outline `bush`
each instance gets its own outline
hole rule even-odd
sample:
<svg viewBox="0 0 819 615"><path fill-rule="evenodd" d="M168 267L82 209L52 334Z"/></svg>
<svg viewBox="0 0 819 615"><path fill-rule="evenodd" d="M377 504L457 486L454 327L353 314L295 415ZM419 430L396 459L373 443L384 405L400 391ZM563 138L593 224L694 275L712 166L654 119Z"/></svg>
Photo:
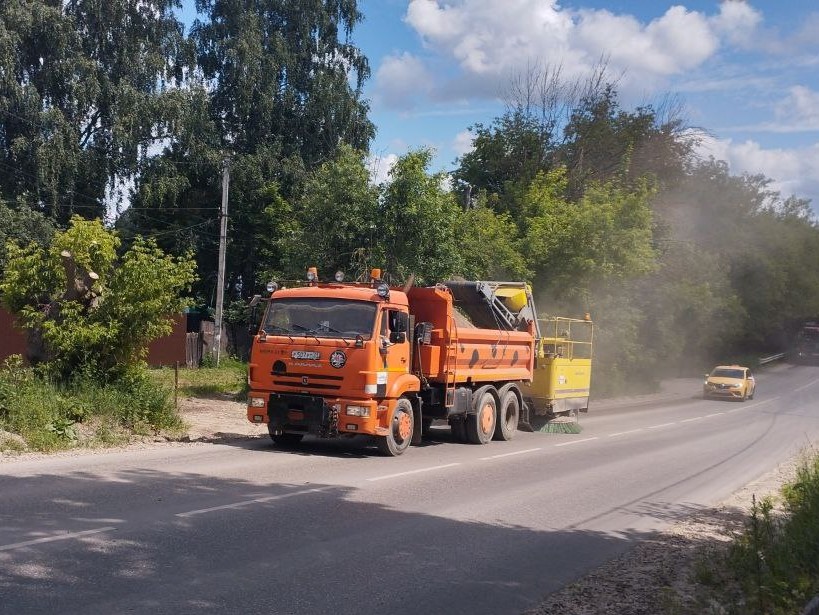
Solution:
<svg viewBox="0 0 819 615"><path fill-rule="evenodd" d="M145 355L149 342L170 332L174 316L180 313L188 301L180 296L195 279L192 256L175 257L167 255L151 240L136 239L133 245L122 254L118 254L120 241L115 232L106 229L100 221L87 221L75 216L67 230L55 233L48 249L34 242L24 247L8 244L8 265L0 281L0 298L23 326L34 333L29 338L28 358L34 362L44 364L50 376L62 382L92 379L111 382L138 365Z"/></svg>
<svg viewBox="0 0 819 615"><path fill-rule="evenodd" d="M81 446L107 445L126 442L133 433L145 435L162 431L173 432L181 427L181 422L174 409L170 389L155 382L145 370L132 370L115 383L100 384L87 380L77 380L67 384L54 382L38 370L23 366L18 357L4 363L0 370L0 429L20 436L29 449L43 451L50 451ZM19 450L19 440L0 440L0 450Z"/></svg>
<svg viewBox="0 0 819 615"><path fill-rule="evenodd" d="M744 588L748 601L749 613L772 615L799 613L810 598L819 592L819 455L810 460L806 460L799 469L795 480L783 488L783 511L778 515L771 500L754 501L750 518L743 533L733 545L730 559L734 572Z"/></svg>

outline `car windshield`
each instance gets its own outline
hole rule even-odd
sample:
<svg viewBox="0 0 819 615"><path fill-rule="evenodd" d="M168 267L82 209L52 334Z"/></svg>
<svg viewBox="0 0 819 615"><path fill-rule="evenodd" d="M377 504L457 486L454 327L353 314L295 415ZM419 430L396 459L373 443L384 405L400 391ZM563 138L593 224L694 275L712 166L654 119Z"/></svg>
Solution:
<svg viewBox="0 0 819 615"><path fill-rule="evenodd" d="M269 335L307 336L314 337L360 337L366 340L370 339L373 331L377 306L372 302L325 298L294 298L290 299L273 299L270 303L261 328Z"/></svg>
<svg viewBox="0 0 819 615"><path fill-rule="evenodd" d="M741 379L744 378L744 370L740 369L718 368L713 370L711 374L712 377L733 378Z"/></svg>

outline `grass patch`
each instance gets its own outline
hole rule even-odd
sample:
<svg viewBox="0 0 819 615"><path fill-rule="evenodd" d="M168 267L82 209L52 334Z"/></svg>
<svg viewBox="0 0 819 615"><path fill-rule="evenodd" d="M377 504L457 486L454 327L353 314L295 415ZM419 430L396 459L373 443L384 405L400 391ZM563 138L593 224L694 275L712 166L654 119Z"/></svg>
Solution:
<svg viewBox="0 0 819 615"><path fill-rule="evenodd" d="M197 369L179 368L178 373L178 396L183 397L200 397L221 399L227 397L242 400L246 397L247 389L247 367L245 363L232 358L220 360L220 367L210 367L204 366ZM175 375L173 368L150 369L151 378L159 385L173 390Z"/></svg>
<svg viewBox="0 0 819 615"><path fill-rule="evenodd" d="M800 613L811 598L819 593L819 455L814 454L800 464L795 480L782 488L779 508L775 506L776 502L769 498L753 502L751 514L742 533L732 547L728 563L746 595L745 614L787 615Z"/></svg>
<svg viewBox="0 0 819 615"><path fill-rule="evenodd" d="M176 434L182 426L173 406L172 390L158 384L143 371L136 371L114 383L103 384L87 381L59 385L15 360L11 360L0 366L0 439L0 451L13 452L28 450L48 452L79 447L107 446L127 442L133 435L148 435L160 433Z"/></svg>

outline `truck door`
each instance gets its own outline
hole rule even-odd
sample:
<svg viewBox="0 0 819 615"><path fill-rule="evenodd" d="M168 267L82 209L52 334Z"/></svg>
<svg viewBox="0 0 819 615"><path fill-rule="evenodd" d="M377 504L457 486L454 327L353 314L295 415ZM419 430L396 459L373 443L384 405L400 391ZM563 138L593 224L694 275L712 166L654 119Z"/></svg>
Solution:
<svg viewBox="0 0 819 615"><path fill-rule="evenodd" d="M379 350L382 362L382 369L392 374L408 373L410 368L410 348L408 328L409 320L408 313L398 309L385 308L381 313L379 341Z"/></svg>

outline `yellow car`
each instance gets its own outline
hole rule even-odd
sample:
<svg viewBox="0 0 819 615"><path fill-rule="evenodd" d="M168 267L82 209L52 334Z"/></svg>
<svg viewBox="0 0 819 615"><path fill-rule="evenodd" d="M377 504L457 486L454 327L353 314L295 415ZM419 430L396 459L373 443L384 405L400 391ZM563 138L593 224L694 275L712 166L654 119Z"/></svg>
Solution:
<svg viewBox="0 0 819 615"><path fill-rule="evenodd" d="M703 389L703 398L719 398L738 399L742 401L753 398L755 394L755 380L749 368L737 365L721 365L715 367L710 374L706 374Z"/></svg>

